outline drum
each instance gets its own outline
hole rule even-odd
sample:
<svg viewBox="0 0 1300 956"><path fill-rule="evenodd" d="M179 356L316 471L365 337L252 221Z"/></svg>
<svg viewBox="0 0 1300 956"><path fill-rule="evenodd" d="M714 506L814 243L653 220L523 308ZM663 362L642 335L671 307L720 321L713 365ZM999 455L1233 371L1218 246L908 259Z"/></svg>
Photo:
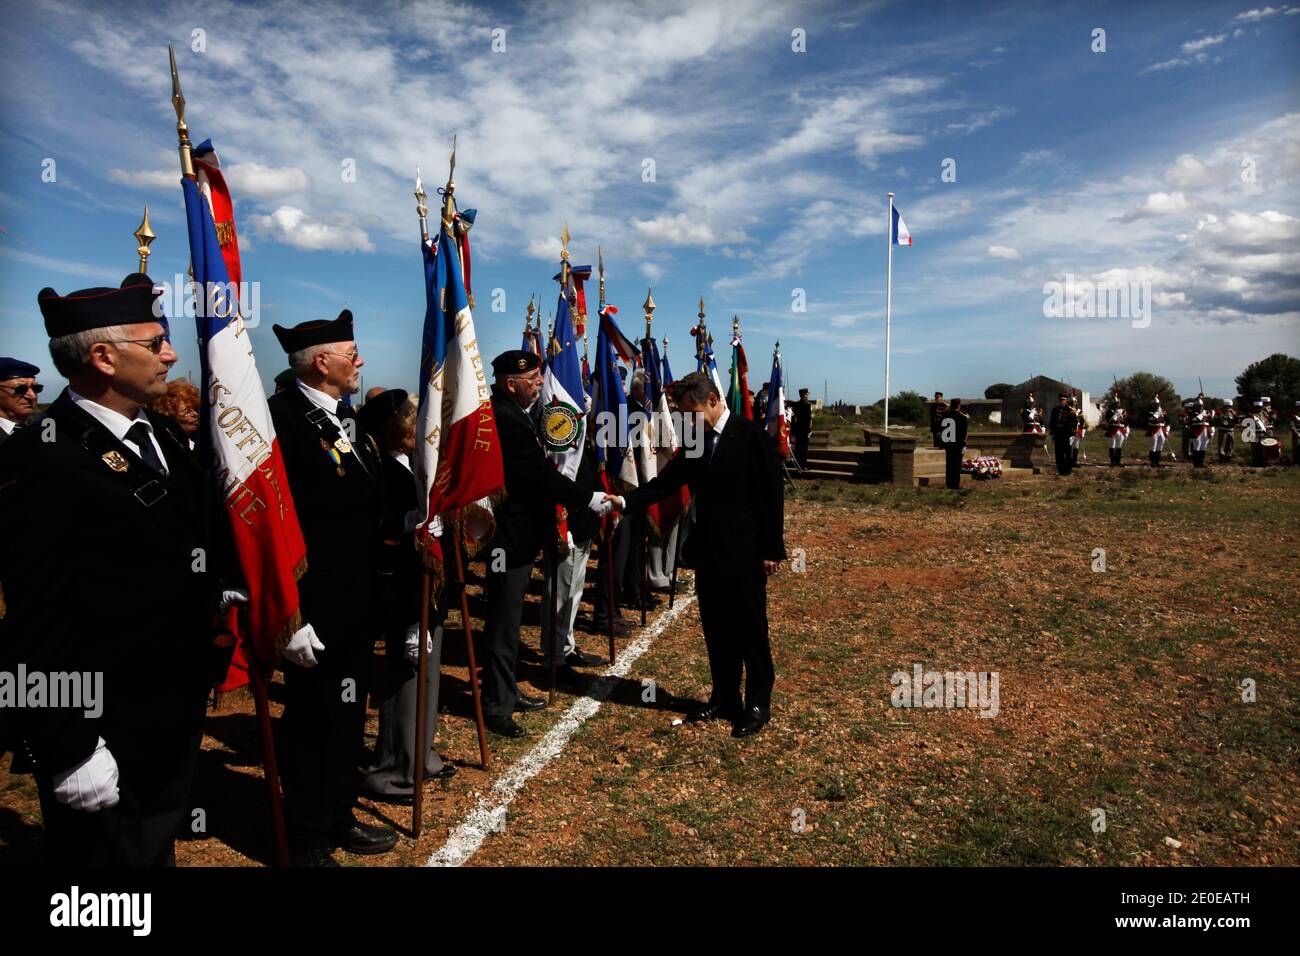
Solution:
<svg viewBox="0 0 1300 956"><path fill-rule="evenodd" d="M1264 460L1267 464L1280 460L1281 446L1277 439L1270 437L1265 437L1260 439L1259 443L1262 450Z"/></svg>

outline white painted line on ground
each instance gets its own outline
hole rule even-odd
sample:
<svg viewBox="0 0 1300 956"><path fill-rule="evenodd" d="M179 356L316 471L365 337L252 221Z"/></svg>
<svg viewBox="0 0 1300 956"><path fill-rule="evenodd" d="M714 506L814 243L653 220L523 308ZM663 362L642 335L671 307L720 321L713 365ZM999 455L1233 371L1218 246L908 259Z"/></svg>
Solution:
<svg viewBox="0 0 1300 956"><path fill-rule="evenodd" d="M652 642L665 628L676 620L695 599L695 593L680 597L673 608L661 613L650 628L623 650L583 697L573 703L536 746L508 769L451 834L445 844L431 855L426 866L459 866L468 861L477 851L490 833L500 831L506 809L526 783L562 752L568 741L583 723L598 712L603 702L613 690L618 679L626 676L632 666L650 647Z"/></svg>

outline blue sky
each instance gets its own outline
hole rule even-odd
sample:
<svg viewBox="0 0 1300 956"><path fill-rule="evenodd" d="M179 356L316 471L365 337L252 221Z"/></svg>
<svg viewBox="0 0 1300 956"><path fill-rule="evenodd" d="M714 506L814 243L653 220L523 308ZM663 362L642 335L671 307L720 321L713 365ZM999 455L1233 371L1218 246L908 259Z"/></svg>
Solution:
<svg viewBox="0 0 1300 956"><path fill-rule="evenodd" d="M674 372L694 367L690 330L701 295L723 364L731 315L739 316L757 388L779 337L790 385L861 403L883 394L886 191L893 191L916 245L895 251L892 387L978 397L988 384L1048 373L1098 392L1116 375L1144 368L1169 376L1181 392L1227 394L1245 364L1279 350L1300 355L1300 7L1283 3L1022 4L918 3L434 3L7 4L0 61L0 352L34 360L53 384L35 293L117 283L135 264L133 231L147 202L157 235L149 272L168 281L188 265L165 46L175 42L195 142L211 136L231 177L245 278L261 282L261 325L251 332L264 381L284 366L270 327L354 311L366 385L414 386L423 297L412 179L418 162L430 190L444 181L451 134L459 134L457 197L479 211L473 234L477 332L486 357L517 346L530 293L553 310L560 229L568 221L575 261L592 263L603 245L610 295L629 334L642 335L640 304L653 284L656 338L668 334ZM1127 318L1044 318L1044 285L1064 278L1152 282L1152 324L1136 329ZM178 373L198 368L191 334L177 324ZM944 160L955 159L956 181L940 181ZM492 312L493 289L504 290L505 312ZM1105 29L1105 52L1093 52L1095 28ZM55 182L42 181L45 160L55 160ZM344 160L355 160L355 182L340 175ZM791 310L801 288L807 311Z"/></svg>

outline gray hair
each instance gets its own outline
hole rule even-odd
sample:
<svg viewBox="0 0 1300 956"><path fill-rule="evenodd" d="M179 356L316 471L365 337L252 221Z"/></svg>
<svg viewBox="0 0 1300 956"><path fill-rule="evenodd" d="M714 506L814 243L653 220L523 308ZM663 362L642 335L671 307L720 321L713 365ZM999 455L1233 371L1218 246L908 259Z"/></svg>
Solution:
<svg viewBox="0 0 1300 956"><path fill-rule="evenodd" d="M709 394L722 397L711 376L702 370L691 373L676 381L669 387L674 401L680 406L684 400L689 400L693 405L700 406L706 405Z"/></svg>
<svg viewBox="0 0 1300 956"><path fill-rule="evenodd" d="M325 344L311 346L289 354L288 359L289 365L296 373L300 374L311 369L317 356L328 350Z"/></svg>
<svg viewBox="0 0 1300 956"><path fill-rule="evenodd" d="M59 336L50 339L49 346L51 357L58 372L67 378L82 372L89 363L91 350L95 344L126 338L129 333L126 325L112 325Z"/></svg>

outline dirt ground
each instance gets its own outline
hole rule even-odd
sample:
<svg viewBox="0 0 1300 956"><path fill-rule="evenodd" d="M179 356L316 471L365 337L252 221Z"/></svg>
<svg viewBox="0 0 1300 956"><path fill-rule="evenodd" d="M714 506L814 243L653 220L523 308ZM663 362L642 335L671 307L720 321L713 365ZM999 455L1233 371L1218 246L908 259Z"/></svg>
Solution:
<svg viewBox="0 0 1300 956"><path fill-rule="evenodd" d="M694 602L659 634L597 712L516 796L501 826L469 861L473 865L738 865L803 864L1294 865L1300 862L1298 759L1300 728L1296 575L1300 565L1300 476L1295 469L1216 468L1196 473L1183 465L1165 469L1084 467L1071 477L983 483L960 491L803 483L787 499L787 548L803 550L804 571L784 568L770 580L769 613L777 677L772 723L754 739L735 741L724 723L674 725L693 700L708 696L708 672ZM428 784L423 837L409 839L410 809L365 802L359 816L404 828L398 850L379 858L337 855L346 866L423 864L509 766L527 753L576 697L562 690L548 709L520 717L532 736L516 742L492 738L491 767L480 770L457 612L446 637L439 747L459 768L449 784ZM270 860L270 832L251 701L233 694L210 717L193 800L207 812L207 831L181 841L180 865L264 865ZM965 708L891 706L891 674L974 670L999 677L996 716ZM40 821L30 778L0 772L0 864L27 865L39 860ZM521 683L537 692L547 684L537 639L537 578L524 625ZM588 652L607 654L604 636L582 632L578 641ZM691 577L683 572L677 599L691 601Z"/></svg>

